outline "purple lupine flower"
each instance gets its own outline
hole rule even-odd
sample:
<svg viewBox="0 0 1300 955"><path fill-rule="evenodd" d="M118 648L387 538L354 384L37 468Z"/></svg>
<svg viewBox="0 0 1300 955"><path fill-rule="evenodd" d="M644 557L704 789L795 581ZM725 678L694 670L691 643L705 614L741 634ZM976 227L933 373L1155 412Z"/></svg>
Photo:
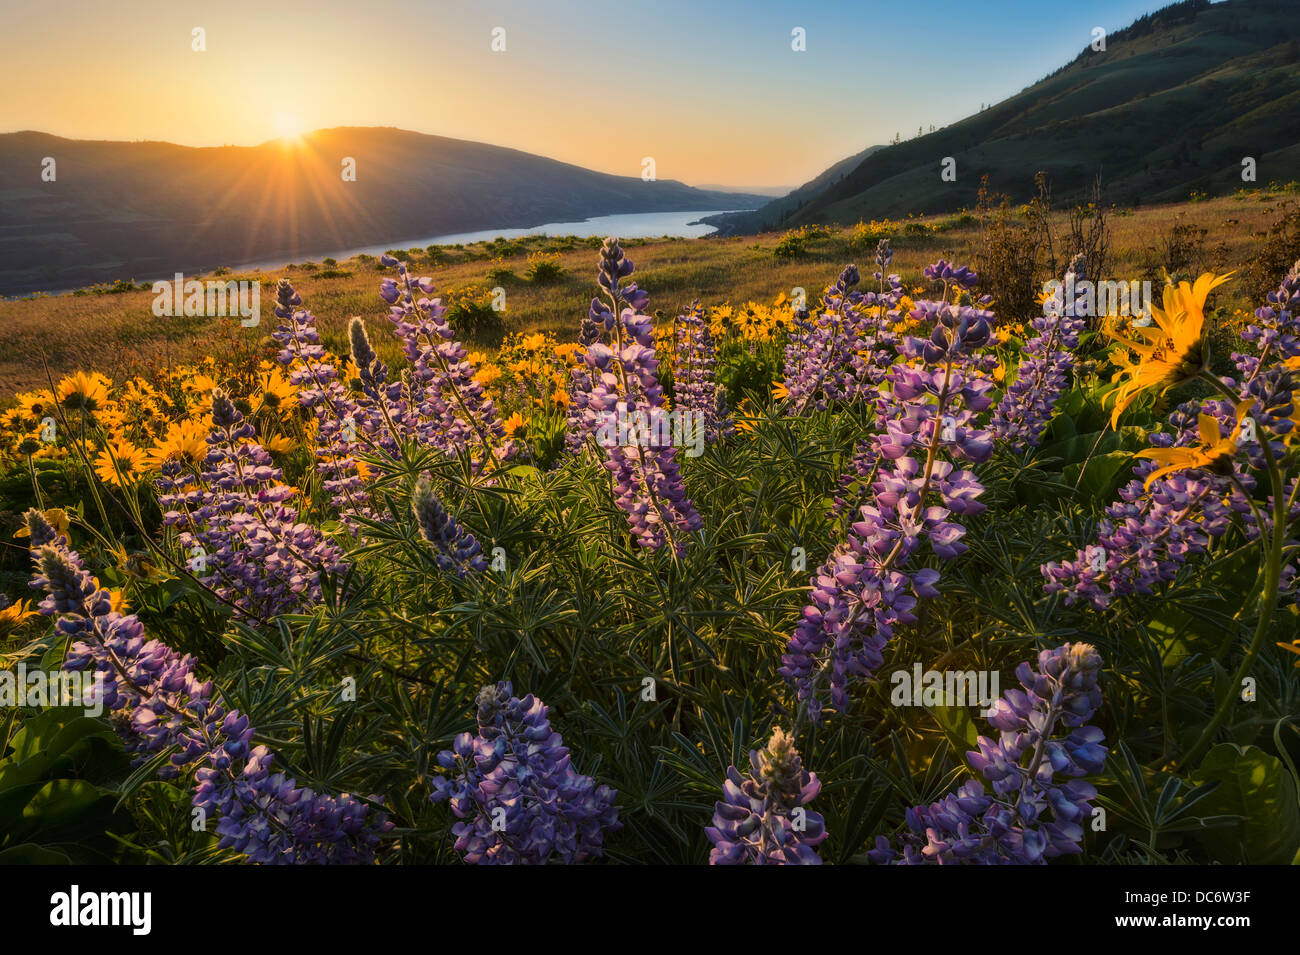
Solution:
<svg viewBox="0 0 1300 955"><path fill-rule="evenodd" d="M966 753L968 765L990 785L988 793L980 779L970 779L949 796L930 805L907 809L906 828L894 846L882 835L868 854L873 862L901 864L1044 864L1052 858L1082 853L1083 823L1090 821L1096 789L1083 778L1101 772L1107 755L1102 730L1086 725L1103 700L1097 683L1102 660L1092 645L1068 643L1039 653L1037 670L1025 661L1016 669L1022 689L1007 690L987 720L999 733L998 738L979 736L976 750Z"/></svg>
<svg viewBox="0 0 1300 955"><path fill-rule="evenodd" d="M1158 585L1173 580L1191 556L1205 553L1212 540L1228 530L1231 510L1219 500L1226 489L1226 482L1213 476L1199 476L1185 471L1160 478L1147 491L1143 479L1155 466L1146 461L1137 471L1139 477L1120 490L1120 500L1106 507L1106 516L1099 524L1096 542L1077 553L1075 561L1050 562L1042 566L1046 594L1063 593L1067 606L1084 599L1097 609L1107 608L1115 597L1129 594L1152 595Z"/></svg>
<svg viewBox="0 0 1300 955"><path fill-rule="evenodd" d="M1300 388L1300 374L1283 366L1276 366L1256 373L1245 385L1244 392L1253 402L1249 414L1259 426L1266 429L1273 435L1280 436L1290 434L1294 427L1295 394Z"/></svg>
<svg viewBox="0 0 1300 955"><path fill-rule="evenodd" d="M321 570L338 572L344 569L341 550L311 525L301 522L290 500L296 491L283 483L283 473L255 440L255 431L221 389L214 389L208 452L197 475L183 473L178 461L167 462L158 481L164 525L177 531L176 540L193 574L227 603L248 616L263 618L294 610L319 600Z"/></svg>
<svg viewBox="0 0 1300 955"><path fill-rule="evenodd" d="M56 529L47 519L43 511L33 508L28 511L25 516L29 534L28 544L30 549L34 550L40 547L53 544L66 548L69 544L68 539L59 533Z"/></svg>
<svg viewBox="0 0 1300 955"><path fill-rule="evenodd" d="M897 276L889 276L890 289L886 291L882 282L881 291L865 293L857 289L861 277L855 265L844 266L836 282L827 291L816 319L796 318L785 349L784 385L790 412L797 415L808 409L826 410L833 401L851 401L872 395L892 357L885 347L893 342L885 318L887 310L896 304L903 291Z"/></svg>
<svg viewBox="0 0 1300 955"><path fill-rule="evenodd" d="M1241 434L1234 459L1220 462L1213 468L1191 468L1147 481L1157 464L1143 460L1134 469L1135 479L1119 491L1119 500L1107 507L1094 543L1076 552L1076 559L1042 564L1045 593L1063 593L1066 605L1085 600L1098 609L1107 607L1117 595L1153 595L1157 586L1173 580L1191 558L1207 553L1212 542L1229 531L1234 516L1240 518L1248 539L1271 530L1271 502L1261 529L1248 496L1256 491L1255 472L1266 464L1260 441L1267 441L1276 459L1287 450L1279 438L1291 432L1292 372L1276 364L1294 351L1295 313L1300 302L1300 266L1298 262L1277 290L1268 295L1269 304L1256 312L1257 321L1242 332L1242 338L1256 346L1258 355L1234 354L1234 361L1247 380L1240 387L1230 379L1220 379L1250 403L1249 414L1257 429L1254 441ZM1174 433L1155 432L1148 438L1155 447L1182 447L1200 443L1199 420L1202 413L1217 420L1220 439L1232 433L1237 421L1236 408L1229 402L1214 399L1180 405L1169 418Z"/></svg>
<svg viewBox="0 0 1300 955"><path fill-rule="evenodd" d="M1181 470L1147 482L1157 465L1144 459L1133 468L1134 479L1119 490L1119 500L1106 507L1094 543L1076 552L1076 559L1043 564L1044 592L1063 594L1067 606L1083 600L1102 610L1120 595L1154 595L1158 586L1173 580L1192 558L1206 553L1212 543L1229 531L1234 515L1242 519L1248 537L1253 538L1260 532L1245 493L1253 493L1257 483L1249 468L1263 466L1258 443L1241 442L1241 460L1232 461L1230 472L1220 474L1202 469ZM1205 413L1217 421L1221 437L1228 435L1235 425L1235 409L1227 401L1211 400L1181 404L1169 417L1174 434L1155 432L1149 438L1156 447L1180 447L1199 442L1199 417Z"/></svg>
<svg viewBox="0 0 1300 955"><path fill-rule="evenodd" d="M820 865L822 861L814 848L827 837L823 816L806 807L820 791L821 784L815 775L804 770L792 738L777 726L765 750L750 752L752 773L743 775L733 766L728 768L723 800L716 803L713 824L705 831L713 845L709 861L711 865L770 864Z"/></svg>
<svg viewBox="0 0 1300 955"><path fill-rule="evenodd" d="M944 283L944 298L949 287L956 287L968 290L972 289L978 284L978 277L975 272L964 266L956 266L942 259L924 268L923 273L924 277L932 281Z"/></svg>
<svg viewBox="0 0 1300 955"><path fill-rule="evenodd" d="M286 279L280 279L275 314L283 320L271 336L282 346L277 356L289 373L290 381L299 388L298 398L301 405L312 412L317 422L314 452L324 491L329 495L332 506L349 527L354 527L356 516L375 516L360 474L357 455L365 447L390 449L392 444L375 409L358 402L339 379L339 371L321 345L315 317L309 310L299 308L303 300ZM362 370L362 381L374 380L376 375L386 374L386 369L371 353L372 359ZM351 331L355 345L355 326L360 320L354 319Z"/></svg>
<svg viewBox="0 0 1300 955"><path fill-rule="evenodd" d="M617 389L618 382L612 371L601 370L596 357L607 367L608 363L605 351L593 356L591 349L597 346L607 350L604 341L607 331L612 331L616 320L612 311L597 298L593 298L588 313L582 320L578 341L584 348L582 365L571 370L568 392L570 401L567 413L566 448L570 453L578 453L595 439L606 417L606 412L591 403L597 381L609 376L603 383L605 389Z"/></svg>
<svg viewBox="0 0 1300 955"><path fill-rule="evenodd" d="M610 298L609 309L594 301L590 317L600 325L609 341L596 341L587 348L583 361L588 366L591 389L584 396L580 428L592 435L605 454L603 467L611 473L616 504L626 513L631 533L639 545L655 551L670 542L677 553L685 552L684 535L700 529L703 522L686 492L671 434L665 434L668 419L658 369L652 319L642 311L649 295L632 284L624 287L619 282L634 272L633 263L626 259L617 239L607 238L602 247L597 279Z"/></svg>
<svg viewBox="0 0 1300 955"><path fill-rule="evenodd" d="M332 397L334 392L330 385L337 385L338 370L328 358L327 352L321 344L315 317L309 310L299 308L302 304L301 296L286 279L280 279L277 288L277 304L274 311L281 323L272 333L272 338L281 346L278 356L279 362L288 369L290 381L299 388L298 399L304 406L311 407Z"/></svg>
<svg viewBox="0 0 1300 955"><path fill-rule="evenodd" d="M40 612L55 619L55 629L70 645L63 668L103 675L103 705L137 766L170 749L172 753L158 772L162 778L176 778L193 767L196 784L191 804L207 816L217 816L218 847L238 850L254 863L367 863L373 861L375 846L392 827L385 816L347 794L331 796L300 787L282 774L270 775L271 756L264 746L251 747L254 730L247 716L228 708L211 681L202 681L195 673L196 660L147 637L137 617L112 611L108 591L99 587L76 553L61 538L49 543L42 532L49 525L43 514L33 509L26 517L35 541L42 541L31 549L36 571L31 585L46 592Z"/></svg>
<svg viewBox="0 0 1300 955"><path fill-rule="evenodd" d="M689 413L694 421L702 423L705 441L711 442L734 433L734 425L727 410L725 393L715 380L716 352L703 311L697 300L691 307L678 316L674 328L676 352L674 370L674 409L682 413Z"/></svg>
<svg viewBox="0 0 1300 955"><path fill-rule="evenodd" d="M423 538L433 546L437 566L445 572L464 578L470 572L482 572L490 566L482 554L478 540L449 514L435 495L427 476L422 476L417 482L412 495L412 510Z"/></svg>
<svg viewBox="0 0 1300 955"><path fill-rule="evenodd" d="M1072 260L1061 287L1043 305L1043 315L1033 320L1032 324L1039 334L1025 344L1015 380L1006 391L992 419L991 427L996 437L1018 452L1037 447L1061 397L1069 386L1069 375L1075 364L1074 352L1086 323L1078 314L1082 294L1077 289L1075 301L1065 302L1066 291L1087 279L1085 258L1081 253Z"/></svg>
<svg viewBox="0 0 1300 955"><path fill-rule="evenodd" d="M859 441L856 445L848 465L837 479L837 487L830 511L830 515L837 518L854 511L866 501L875 477L880 458L876 448L875 436L870 436Z"/></svg>
<svg viewBox="0 0 1300 955"><path fill-rule="evenodd" d="M892 261L893 251L890 245L890 239L883 238L878 241L875 257L875 261L879 270L878 275L885 272Z"/></svg>
<svg viewBox="0 0 1300 955"><path fill-rule="evenodd" d="M1249 324L1241 333L1242 339L1255 345L1262 359L1266 356L1276 359L1286 359L1300 356L1300 260L1298 260L1284 278L1277 289L1267 294L1266 304L1255 311L1255 321Z"/></svg>
<svg viewBox="0 0 1300 955"><path fill-rule="evenodd" d="M423 443L431 444L450 456L466 453L476 471L487 467L490 462L508 459L515 453L513 443L508 440L494 404L475 377L477 370L446 319L447 310L440 299L426 297L435 290L431 278L412 278L405 264L386 255L381 261L398 265L398 280L384 278L379 294L390 305L388 317L411 365L406 391L412 429Z"/></svg>
<svg viewBox="0 0 1300 955"><path fill-rule="evenodd" d="M900 354L924 358L937 354L943 363L937 368L896 365L889 374L890 388L876 395L876 419L884 425L853 460L867 470L857 476L867 501L850 514L847 538L812 577L810 601L789 641L780 673L793 685L811 720L819 720L826 700L841 712L848 706L848 686L854 681L868 679L883 664L883 650L897 626L914 623L917 600L937 596L938 570L917 566L924 543L942 561L964 553L964 527L949 518L978 515L985 507L978 499L984 489L972 471L954 466L954 460L980 464L992 454L992 436L979 426L978 417L990 407L992 383L984 374L987 363L970 351L988 341L988 313L969 307L939 305L924 312L935 317L935 330L928 340L910 339L900 343ZM972 274L945 266L953 277Z"/></svg>
<svg viewBox="0 0 1300 955"><path fill-rule="evenodd" d="M578 863L602 855L604 834L620 829L614 791L575 771L560 734L551 728L547 706L530 694L522 699L513 696L509 681L482 688L476 702L478 734L463 733L455 738L452 749L439 752L436 763L446 773L433 776L431 800L448 802L459 821L454 825L455 847L470 864L544 864L551 861Z"/></svg>

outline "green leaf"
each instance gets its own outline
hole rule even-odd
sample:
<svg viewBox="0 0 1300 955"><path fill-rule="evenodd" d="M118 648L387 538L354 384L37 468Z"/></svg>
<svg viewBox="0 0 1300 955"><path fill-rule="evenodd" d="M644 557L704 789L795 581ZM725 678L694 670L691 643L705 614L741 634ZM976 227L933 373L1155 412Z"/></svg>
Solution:
<svg viewBox="0 0 1300 955"><path fill-rule="evenodd" d="M976 749L979 732L972 715L972 708L960 706L931 706L926 708L936 720L954 747L960 752Z"/></svg>
<svg viewBox="0 0 1300 955"><path fill-rule="evenodd" d="M71 859L63 852L30 843L25 843L0 851L0 865L71 865Z"/></svg>
<svg viewBox="0 0 1300 955"><path fill-rule="evenodd" d="M1120 484L1128 475L1127 469L1133 465L1133 455L1126 451L1113 451L1096 455L1086 461L1067 465L1062 472L1062 477L1069 486L1077 486L1082 494L1095 500L1109 502L1114 496Z"/></svg>
<svg viewBox="0 0 1300 955"><path fill-rule="evenodd" d="M1193 782L1201 783L1217 781L1222 785L1202 801L1201 808L1204 813L1243 816L1238 825L1207 831L1196 836L1217 861L1233 864L1288 864L1295 858L1300 846L1300 801L1294 779L1277 758L1254 746L1242 747L1229 743L1221 743L1212 748L1201 765L1192 775Z"/></svg>

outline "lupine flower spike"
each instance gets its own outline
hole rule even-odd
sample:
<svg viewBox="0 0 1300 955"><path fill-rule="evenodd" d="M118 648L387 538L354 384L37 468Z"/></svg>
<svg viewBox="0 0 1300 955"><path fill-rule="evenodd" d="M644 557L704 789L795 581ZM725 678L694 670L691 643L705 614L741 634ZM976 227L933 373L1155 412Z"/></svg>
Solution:
<svg viewBox="0 0 1300 955"><path fill-rule="evenodd" d="M56 631L71 644L63 665L68 670L103 674L103 705L137 766L165 751L172 752L158 772L162 778L176 778L192 769L195 782L192 804L205 820L214 820L219 847L239 852L255 863L363 863L373 861L375 847L392 825L365 803L346 794L331 796L302 788L284 774L272 771L274 758L265 746L251 744L255 732L248 717L228 708L213 683L197 677L195 660L147 637L137 617L113 611L109 591L100 588L62 536L54 536L46 517L35 509L27 513L35 568L32 587L46 592L40 612L54 619Z"/></svg>
<svg viewBox="0 0 1300 955"><path fill-rule="evenodd" d="M1082 852L1084 824L1090 821L1096 789L1082 778L1102 771L1107 752L1102 731L1086 725L1102 702L1098 682L1102 658L1092 646L1079 643L1040 652L1036 669L1025 661L1016 671L1023 690L1007 690L987 721L999 734L998 738L979 736L976 750L966 753L970 768L991 785L988 793L979 779L970 779L952 794L931 805L907 809L906 828L895 845L881 835L869 855L874 862L904 864L1044 864L1050 859Z"/></svg>
<svg viewBox="0 0 1300 955"><path fill-rule="evenodd" d="M604 834L620 829L614 791L574 771L560 735L551 728L546 706L533 696L514 698L509 681L483 687L477 699L477 736L466 732L456 737L452 749L438 753L437 762L443 773L432 778L432 801L447 801L459 821L453 827L456 848L470 864L544 864L548 862L579 863L602 855Z"/></svg>
<svg viewBox="0 0 1300 955"><path fill-rule="evenodd" d="M827 836L822 816L807 807L820 791L821 784L815 775L804 770L792 738L778 726L765 749L750 753L752 773L743 775L734 767L729 767L724 785L724 799L716 804L713 825L705 831L713 845L709 862L714 865L754 864L759 865L818 865L822 862L814 848Z"/></svg>

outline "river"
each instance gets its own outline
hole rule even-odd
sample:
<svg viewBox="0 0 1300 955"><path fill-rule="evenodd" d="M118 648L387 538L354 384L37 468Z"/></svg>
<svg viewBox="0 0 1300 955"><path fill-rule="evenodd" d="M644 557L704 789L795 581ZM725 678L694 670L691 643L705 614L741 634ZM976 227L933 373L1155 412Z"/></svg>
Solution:
<svg viewBox="0 0 1300 955"><path fill-rule="evenodd" d="M498 237L511 238L533 235L592 237L613 235L622 238L653 238L666 237L699 238L716 232L714 226L697 221L702 217L736 210L703 210L696 211L625 214L596 217L579 221L550 223L528 228L491 229L468 232L438 235L314 255L310 257L314 262L328 257L341 262L358 254L378 255L390 249L424 248L430 245L453 245L489 241ZM287 262L282 258L235 266L239 269L267 269L278 268Z"/></svg>

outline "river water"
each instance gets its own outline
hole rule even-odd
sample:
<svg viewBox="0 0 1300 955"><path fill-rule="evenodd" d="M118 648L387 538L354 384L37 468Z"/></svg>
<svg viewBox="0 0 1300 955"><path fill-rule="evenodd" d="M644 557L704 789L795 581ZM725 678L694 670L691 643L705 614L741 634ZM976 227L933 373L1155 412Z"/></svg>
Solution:
<svg viewBox="0 0 1300 955"><path fill-rule="evenodd" d="M699 238L716 232L715 227L698 221L702 217L736 210L702 210L696 211L625 214L596 217L580 221L550 223L528 228L494 229L432 236L313 255L310 259L317 261L327 257L342 261L359 254L379 255L390 249L424 248L430 245L452 245L488 241L500 237L509 239L532 235L562 236L571 235L582 237L601 236L616 236L620 238L651 238L668 237ZM285 265L285 258L235 266L239 269L270 269Z"/></svg>

